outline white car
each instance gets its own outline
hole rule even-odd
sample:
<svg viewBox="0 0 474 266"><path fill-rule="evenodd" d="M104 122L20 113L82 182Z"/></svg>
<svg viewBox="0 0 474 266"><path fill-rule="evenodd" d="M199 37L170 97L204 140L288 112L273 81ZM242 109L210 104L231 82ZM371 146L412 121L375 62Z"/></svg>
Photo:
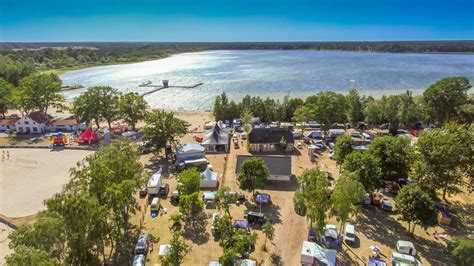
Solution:
<svg viewBox="0 0 474 266"><path fill-rule="evenodd" d="M329 153L329 157L330 159L334 159L335 155L334 149L333 151L332 149Z"/></svg>
<svg viewBox="0 0 474 266"><path fill-rule="evenodd" d="M355 229L354 225L348 223L345 227L345 240L347 243L354 244L356 241L355 233Z"/></svg>

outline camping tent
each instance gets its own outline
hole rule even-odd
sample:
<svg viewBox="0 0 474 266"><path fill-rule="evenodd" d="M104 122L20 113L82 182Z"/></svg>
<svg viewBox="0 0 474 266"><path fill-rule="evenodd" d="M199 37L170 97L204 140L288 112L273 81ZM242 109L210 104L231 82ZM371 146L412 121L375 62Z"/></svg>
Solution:
<svg viewBox="0 0 474 266"><path fill-rule="evenodd" d="M203 178L200 182L200 187L203 188L216 188L218 184L218 173L212 171L210 166L209 164L204 172L202 172Z"/></svg>
<svg viewBox="0 0 474 266"><path fill-rule="evenodd" d="M77 142L88 142L88 144L90 144L94 141L98 140L98 136L90 129L88 128L77 138Z"/></svg>
<svg viewBox="0 0 474 266"><path fill-rule="evenodd" d="M332 266L336 265L336 258L337 250L325 249L313 242L303 241L303 244L301 252L301 265L314 265L314 262L317 261L324 265Z"/></svg>
<svg viewBox="0 0 474 266"><path fill-rule="evenodd" d="M163 257L168 254L170 249L171 245L167 244L163 245L160 245L159 250L159 256L162 257Z"/></svg>
<svg viewBox="0 0 474 266"><path fill-rule="evenodd" d="M220 121L215 124L213 128L209 130L207 130L203 140L202 143L206 151L226 151L228 150L229 138L229 134L222 123L222 121Z"/></svg>
<svg viewBox="0 0 474 266"><path fill-rule="evenodd" d="M176 159L175 164L177 165L186 161L202 159L205 157L204 151L204 147L199 144L186 144L184 145L176 148Z"/></svg>

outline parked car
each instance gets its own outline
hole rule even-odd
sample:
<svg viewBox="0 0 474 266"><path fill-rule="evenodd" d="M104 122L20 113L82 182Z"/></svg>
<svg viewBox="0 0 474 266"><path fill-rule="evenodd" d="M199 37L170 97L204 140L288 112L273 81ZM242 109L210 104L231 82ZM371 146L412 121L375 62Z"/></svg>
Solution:
<svg viewBox="0 0 474 266"><path fill-rule="evenodd" d="M242 134L241 132L241 138L242 140L246 140L247 139L247 135L244 131Z"/></svg>
<svg viewBox="0 0 474 266"><path fill-rule="evenodd" d="M335 151L333 150L332 149L329 153L329 158L331 159L335 159Z"/></svg>
<svg viewBox="0 0 474 266"><path fill-rule="evenodd" d="M415 257L410 255L404 254L397 252L392 252L392 256L391 261L392 261L392 265L403 265L412 266L410 265L416 266L420 266L422 265L420 261L415 258Z"/></svg>
<svg viewBox="0 0 474 266"><path fill-rule="evenodd" d="M145 256L142 254L138 254L140 255L135 255L133 259L132 266L141 266L145 265Z"/></svg>
<svg viewBox="0 0 474 266"><path fill-rule="evenodd" d="M169 185L165 183L162 183L160 187L158 193L159 196L165 198L168 196L169 190Z"/></svg>
<svg viewBox="0 0 474 266"><path fill-rule="evenodd" d="M145 255L147 254L148 246L148 237L145 235L140 235L138 239L137 243L135 247L134 253L137 255L141 254Z"/></svg>
<svg viewBox="0 0 474 266"><path fill-rule="evenodd" d="M345 227L345 240L347 243L354 244L356 242L355 231L355 226L351 224L347 223Z"/></svg>
<svg viewBox="0 0 474 266"><path fill-rule="evenodd" d="M411 255L415 257L417 252L413 243L409 241L399 240L396 244L396 248L399 253Z"/></svg>
<svg viewBox="0 0 474 266"><path fill-rule="evenodd" d="M303 144L300 142L298 142L296 146L298 149L302 149L303 148Z"/></svg>
<svg viewBox="0 0 474 266"><path fill-rule="evenodd" d="M244 212L244 216L247 220L249 224L254 224L260 226L266 223L269 219L267 216L262 213L250 211L246 212Z"/></svg>
<svg viewBox="0 0 474 266"><path fill-rule="evenodd" d="M146 197L147 193L147 188L146 186L142 186L139 191L139 196L142 197Z"/></svg>
<svg viewBox="0 0 474 266"><path fill-rule="evenodd" d="M179 203L179 192L177 191L173 191L171 194L170 199L171 203L175 204Z"/></svg>

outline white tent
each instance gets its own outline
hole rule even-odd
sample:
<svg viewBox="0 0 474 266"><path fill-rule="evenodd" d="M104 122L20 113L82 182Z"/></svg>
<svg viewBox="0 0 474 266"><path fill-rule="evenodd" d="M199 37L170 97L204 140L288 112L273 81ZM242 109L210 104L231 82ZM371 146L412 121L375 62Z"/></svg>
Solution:
<svg viewBox="0 0 474 266"><path fill-rule="evenodd" d="M325 249L313 242L303 241L303 244L301 252L301 265L313 265L315 261L319 261L321 263L325 265L332 266L336 265L336 256L337 250Z"/></svg>
<svg viewBox="0 0 474 266"><path fill-rule="evenodd" d="M200 183L200 187L203 188L216 188L218 184L218 173L212 171L210 166L209 164L204 172L202 172L203 178Z"/></svg>
<svg viewBox="0 0 474 266"><path fill-rule="evenodd" d="M163 245L160 245L159 250L159 256L162 257L163 257L168 254L170 249L171 245L167 244Z"/></svg>

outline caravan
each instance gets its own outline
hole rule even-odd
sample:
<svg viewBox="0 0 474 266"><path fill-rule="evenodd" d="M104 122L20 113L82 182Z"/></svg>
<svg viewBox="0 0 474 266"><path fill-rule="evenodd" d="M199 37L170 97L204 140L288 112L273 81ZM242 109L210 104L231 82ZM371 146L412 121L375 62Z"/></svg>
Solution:
<svg viewBox="0 0 474 266"><path fill-rule="evenodd" d="M148 182L147 187L147 193L150 195L157 195L159 192L162 180L162 167L160 167L158 171L154 174L151 177Z"/></svg>

